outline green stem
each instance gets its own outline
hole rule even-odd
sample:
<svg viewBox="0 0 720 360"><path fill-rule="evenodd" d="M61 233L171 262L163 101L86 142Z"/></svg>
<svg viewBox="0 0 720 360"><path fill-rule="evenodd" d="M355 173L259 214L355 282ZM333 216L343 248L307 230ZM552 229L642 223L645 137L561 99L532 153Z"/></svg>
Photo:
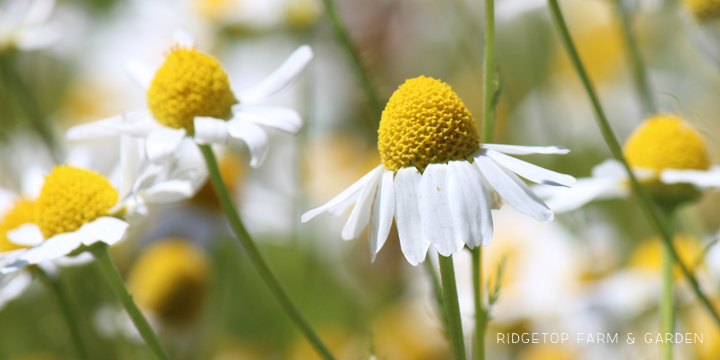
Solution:
<svg viewBox="0 0 720 360"><path fill-rule="evenodd" d="M660 329L664 339L666 333L674 334L675 312L675 300L673 280L673 259L670 250L666 247L663 248L662 291L662 295L660 303ZM673 356L673 346L672 342L664 342L662 345L662 360L672 360Z"/></svg>
<svg viewBox="0 0 720 360"><path fill-rule="evenodd" d="M487 313L483 305L482 298L482 285L483 281L482 270L482 247L478 245L475 249L471 249L472 257L473 285L475 314L475 338L474 359L481 360L485 358L484 345L485 334L487 323Z"/></svg>
<svg viewBox="0 0 720 360"><path fill-rule="evenodd" d="M126 287L121 277L113 263L110 257L107 246L103 243L99 243L91 247L91 251L95 258L97 263L113 291L124 307L141 336L156 357L161 360L169 360L158 339L151 327L133 300Z"/></svg>
<svg viewBox="0 0 720 360"><path fill-rule="evenodd" d="M447 319L443 296L442 285L441 287L440 281L431 262L429 261L425 261L424 264L431 281L432 290L433 294L438 310L439 314L441 314L441 318L445 330L447 333Z"/></svg>
<svg viewBox="0 0 720 360"><path fill-rule="evenodd" d="M374 117L374 120L369 124L373 131L377 129L377 124L380 120L382 113L382 106L377 93L371 82L358 54L353 45L350 39L348 31L338 13L335 5L334 0L323 0L325 6L326 14L333 30L336 39L343 49L350 64L354 74L357 83L363 90Z"/></svg>
<svg viewBox="0 0 720 360"><path fill-rule="evenodd" d="M35 266L34 271L54 294L69 330L71 339L73 343L77 357L82 360L89 360L90 358L82 340L82 338L76 319L78 319L67 293L64 290L59 280L49 275L39 267Z"/></svg>
<svg viewBox="0 0 720 360"><path fill-rule="evenodd" d="M453 260L451 256L449 258L438 254L441 274L445 308L447 316L448 328L453 347L454 356L455 360L466 360L466 356L460 311L455 276Z"/></svg>
<svg viewBox="0 0 720 360"><path fill-rule="evenodd" d="M702 291L696 278L680 260L675 249L672 244L673 236L672 231L664 221L656 206L645 190L638 181L624 157L619 143L613 132L602 108L595 90L581 62L564 20L557 0L548 0L552 16L557 27L562 41L573 65L577 72L591 102L599 128L614 158L621 162L627 173L633 190L639 199L641 207L653 226L660 234L663 241L669 250L674 262L678 265L689 282L696 295L720 328L720 316Z"/></svg>
<svg viewBox="0 0 720 360"><path fill-rule="evenodd" d="M211 147L207 145L199 145L206 161L214 189L233 230L244 248L249 258L272 293L285 311L317 352L326 360L334 360L334 357L300 312L283 288L262 257L251 236L245 227L230 197L229 193L221 176L214 153Z"/></svg>
<svg viewBox="0 0 720 360"><path fill-rule="evenodd" d="M643 112L647 115L651 115L657 112L657 107L651 92L651 88L649 82L645 65L639 50L637 40L632 30L629 17L627 12L623 6L623 0L614 0L615 7L620 21L622 30L625 40L626 49L628 54L635 85L640 96Z"/></svg>
<svg viewBox="0 0 720 360"><path fill-rule="evenodd" d="M11 60L8 54L0 54L0 65L6 78L10 88L15 88L20 98L20 102L24 109L26 114L35 130L45 143L54 159L58 164L63 162L63 155L58 142L52 130L48 124L46 119L41 112L39 105L29 90L12 65Z"/></svg>
<svg viewBox="0 0 720 360"><path fill-rule="evenodd" d="M495 94L495 81L494 83L495 67L494 55L495 49L494 0L485 0L486 27L486 32L484 56L484 64L485 68L484 73L484 143L491 143L494 134L495 116L494 102Z"/></svg>

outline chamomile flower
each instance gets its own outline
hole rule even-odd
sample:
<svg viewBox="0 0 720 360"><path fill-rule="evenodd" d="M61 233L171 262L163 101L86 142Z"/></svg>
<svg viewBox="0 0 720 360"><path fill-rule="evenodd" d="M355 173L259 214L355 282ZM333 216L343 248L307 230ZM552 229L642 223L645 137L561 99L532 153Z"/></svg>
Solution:
<svg viewBox="0 0 720 360"><path fill-rule="evenodd" d="M55 0L11 0L0 3L0 52L13 49L26 50L32 50L46 47L59 39L60 35L59 30L56 25L48 21L49 18L52 13L55 6Z"/></svg>
<svg viewBox="0 0 720 360"><path fill-rule="evenodd" d="M314 55L308 45L297 49L280 68L254 87L237 93L232 90L228 76L216 59L197 50L190 35L178 32L178 43L169 52L164 63L154 74L140 63L128 64L128 72L146 92L148 109L127 114L129 121L123 123L121 115L92 123L72 127L66 135L71 139L86 139L126 134L145 139L147 157L154 163L159 164L170 158L185 137L192 137L198 144L225 144L229 137L241 139L247 144L251 154L250 166L257 167L262 163L268 148L268 136L259 125L273 127L295 135L302 128L302 120L296 112L288 108L256 105L263 100L287 87L297 78Z"/></svg>
<svg viewBox="0 0 720 360"><path fill-rule="evenodd" d="M720 187L720 167L711 165L705 142L699 134L679 117L672 115L657 115L648 119L638 127L626 142L624 149L625 156L634 173L656 201L665 206L674 206L697 199L704 190ZM594 168L591 177L578 180L577 184L571 189L562 189L539 186L535 188L537 194L546 200L548 205L556 212L562 212L574 210L596 199L627 197L630 193L629 179L622 165L614 160L607 160Z"/></svg>
<svg viewBox="0 0 720 360"><path fill-rule="evenodd" d="M481 144L473 117L449 85L435 79L422 76L407 81L394 92L384 111L380 122L378 148L382 163L329 202L304 214L302 218L303 223L323 212L338 214L354 203L354 208L342 232L342 239L356 239L369 224L370 244L373 260L385 242L394 219L397 226L401 248L408 261L414 266L423 261L430 244L444 257L461 250L466 243L470 247L489 244L493 233L491 210L499 201L498 196L522 213L543 222L552 221L553 213L516 174L538 183L568 186L576 181L573 177L547 170L506 155L545 154L566 154L569 150L558 147L541 147Z"/></svg>

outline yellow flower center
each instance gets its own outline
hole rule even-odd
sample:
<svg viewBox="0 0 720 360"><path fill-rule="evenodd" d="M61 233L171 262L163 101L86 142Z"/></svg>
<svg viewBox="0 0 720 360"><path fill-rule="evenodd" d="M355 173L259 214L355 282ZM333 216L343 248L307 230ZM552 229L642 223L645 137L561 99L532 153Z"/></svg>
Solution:
<svg viewBox="0 0 720 360"><path fill-rule="evenodd" d="M630 137L626 142L624 151L630 167L646 168L658 171L665 169L683 169L706 170L710 164L709 155L704 141L696 131L687 125L678 117L670 115L656 115L643 123Z"/></svg>
<svg viewBox="0 0 720 360"><path fill-rule="evenodd" d="M720 18L720 0L683 0L684 4L687 9L694 15L697 20L702 21L710 20Z"/></svg>
<svg viewBox="0 0 720 360"><path fill-rule="evenodd" d="M37 220L36 203L33 201L23 199L16 202L10 210L5 214L0 223L0 252L10 251L24 248L24 246L18 245L10 241L7 237L7 232L27 223L35 223Z"/></svg>
<svg viewBox="0 0 720 360"><path fill-rule="evenodd" d="M45 183L37 200L38 224L44 236L48 238L61 233L75 231L85 224L108 214L108 210L118 202L118 193L104 177L92 171L68 166L56 166L46 178Z"/></svg>
<svg viewBox="0 0 720 360"><path fill-rule="evenodd" d="M479 150L479 140L474 119L463 103L450 86L439 80L422 76L417 78L408 80L393 93L383 112L379 128L378 149L385 169L396 171L402 168L414 166L421 171L430 163L446 163L451 160L468 160L472 154Z"/></svg>
<svg viewBox="0 0 720 360"><path fill-rule="evenodd" d="M627 267L645 270L652 272L659 273L662 268L662 259L665 246L659 237L654 237L645 240L638 244L630 256ZM682 234L678 234L674 239L673 243L679 257L685 266L689 268L693 268L696 260L701 256L703 250L699 241L692 237ZM675 264L674 276L679 277L683 275L679 267Z"/></svg>
<svg viewBox="0 0 720 360"><path fill-rule="evenodd" d="M210 268L209 261L203 250L186 240L180 239L168 239L153 244L145 250L130 271L128 285L134 297L140 305L152 311L163 319L170 321L180 321L192 319L201 310L203 301L210 279Z"/></svg>
<svg viewBox="0 0 720 360"><path fill-rule="evenodd" d="M194 131L194 118L198 116L211 117L228 120L232 115L231 107L238 102L231 90L228 77L216 59L192 49L174 47L164 63L156 73L147 94L148 105L155 118L163 125L178 129L185 128L191 135Z"/></svg>

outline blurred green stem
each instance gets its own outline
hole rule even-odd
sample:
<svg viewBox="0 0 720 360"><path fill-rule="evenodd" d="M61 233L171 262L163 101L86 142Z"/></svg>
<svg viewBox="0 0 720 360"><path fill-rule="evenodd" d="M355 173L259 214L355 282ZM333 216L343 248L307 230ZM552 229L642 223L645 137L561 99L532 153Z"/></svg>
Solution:
<svg viewBox="0 0 720 360"><path fill-rule="evenodd" d="M614 2L625 40L626 49L628 54L635 84L640 98L644 114L651 115L657 113L657 107L653 98L649 82L646 68L640 52L637 40L631 26L628 13L623 6L623 0L614 0Z"/></svg>
<svg viewBox="0 0 720 360"><path fill-rule="evenodd" d="M681 262L675 249L672 244L673 236L673 231L664 220L656 205L638 181L624 157L619 142L615 136L603 110L596 92L581 62L563 17L557 0L548 0L551 13L558 30L561 40L590 100L600 130L614 158L621 162L627 173L633 190L637 197L642 208L652 225L660 235L674 262L678 265L689 282L694 292L720 328L720 316L700 288L698 281L685 265Z"/></svg>
<svg viewBox="0 0 720 360"><path fill-rule="evenodd" d="M664 338L667 333L674 334L675 308L675 301L673 281L673 259L670 251L666 245L663 249L663 263L662 276L663 280L662 291L662 297L660 303L660 328ZM673 356L673 346L672 342L664 342L662 345L662 360L672 360Z"/></svg>
<svg viewBox="0 0 720 360"><path fill-rule="evenodd" d="M229 193L221 176L215 155L211 147L207 145L199 145L206 161L210 175L211 182L231 226L251 261L270 290L285 311L321 357L327 360L336 360L290 298L261 255L251 236L245 227L230 197Z"/></svg>
<svg viewBox="0 0 720 360"><path fill-rule="evenodd" d="M438 310L442 320L445 332L447 332L447 328L448 324L446 312L444 303L442 287L435 271L431 262L429 261L425 261L424 264L431 281L432 290Z"/></svg>
<svg viewBox="0 0 720 360"><path fill-rule="evenodd" d="M477 360L485 358L484 347L484 341L487 322L487 314L482 301L482 286L483 282L482 271L482 246L478 246L471 250L473 263L473 285L474 295L475 319L475 345L473 353L473 357Z"/></svg>
<svg viewBox="0 0 720 360"><path fill-rule="evenodd" d="M485 0L485 13L486 19L484 59L484 115L483 119L484 139L484 143L492 143L494 135L495 115L495 61L494 57L495 47L495 31L494 8L494 0ZM471 250L473 263L473 282L475 317L475 336L473 357L477 360L481 360L485 358L484 347L484 341L487 322L487 312L483 305L482 296L483 279L482 272L482 249L480 245Z"/></svg>
<svg viewBox="0 0 720 360"><path fill-rule="evenodd" d="M69 330L71 339L75 348L77 358L81 360L89 360L90 358L82 340L81 333L77 321L78 318L67 294L60 283L59 279L55 278L48 274L38 266L33 266L34 271L41 279L53 292Z"/></svg>
<svg viewBox="0 0 720 360"><path fill-rule="evenodd" d="M448 329L453 347L453 351L455 360L466 360L466 356L459 303L452 256L448 257L438 255L441 274L443 292L448 324Z"/></svg>
<svg viewBox="0 0 720 360"><path fill-rule="evenodd" d="M109 254L107 245L103 243L98 243L91 247L91 251L95 258L97 263L113 291L124 307L141 336L156 357L161 360L169 360L158 339L151 327L133 300L111 259Z"/></svg>
<svg viewBox="0 0 720 360"><path fill-rule="evenodd" d="M351 42L348 31L337 11L334 0L323 0L325 7L326 14L333 30L336 39L343 49L352 69L357 83L363 90L366 96L367 102L371 109L374 119L368 124L374 132L382 114L382 106L377 93L362 63L359 55Z"/></svg>
<svg viewBox="0 0 720 360"><path fill-rule="evenodd" d="M15 69L10 58L11 54L7 53L3 54L0 53L0 66L10 89L15 89L19 95L20 101L34 129L43 140L50 151L55 162L59 164L63 162L63 155L58 142L53 132L46 119L41 112L39 105Z"/></svg>

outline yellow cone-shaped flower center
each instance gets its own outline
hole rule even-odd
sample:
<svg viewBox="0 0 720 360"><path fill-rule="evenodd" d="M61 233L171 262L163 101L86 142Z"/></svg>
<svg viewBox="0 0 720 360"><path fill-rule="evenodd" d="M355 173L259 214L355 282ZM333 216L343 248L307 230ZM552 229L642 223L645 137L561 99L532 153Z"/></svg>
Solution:
<svg viewBox="0 0 720 360"><path fill-rule="evenodd" d="M118 193L104 177L92 171L68 166L56 166L46 178L40 195L37 201L37 223L46 238L65 232L75 231L85 224L108 214L108 210L118 202Z"/></svg>
<svg viewBox="0 0 720 360"><path fill-rule="evenodd" d="M414 166L422 172L429 163L446 163L451 160L469 159L472 154L479 150L479 140L474 119L463 103L450 86L439 80L422 76L417 78L408 80L396 90L388 102L382 116L379 128L378 149L385 169L397 171L401 168Z"/></svg>
<svg viewBox="0 0 720 360"><path fill-rule="evenodd" d="M26 200L18 200L10 210L6 212L0 223L0 252L10 251L24 248L24 246L18 245L10 241L7 237L7 232L16 228L21 225L28 223L35 223L37 219L36 204L34 201Z"/></svg>
<svg viewBox="0 0 720 360"><path fill-rule="evenodd" d="M709 155L704 141L696 131L687 125L678 117L669 115L658 115L645 121L630 137L626 142L624 151L629 165L633 167L653 169L659 171L665 169L683 169L706 170L710 164Z"/></svg>
<svg viewBox="0 0 720 360"><path fill-rule="evenodd" d="M210 267L208 259L202 249L183 239L169 239L154 244L144 251L131 270L129 277L129 287L138 303L168 321L178 321L191 319L200 311L210 278Z"/></svg>
<svg viewBox="0 0 720 360"><path fill-rule="evenodd" d="M194 132L194 118L198 116L218 118L228 120L232 115L231 107L238 102L230 88L228 77L216 59L192 49L176 47L171 51L162 67L157 71L148 91L147 96L148 105L155 118L163 125L178 129L183 128L190 133Z"/></svg>
<svg viewBox="0 0 720 360"><path fill-rule="evenodd" d="M720 0L683 0L684 4L687 9L695 16L695 18L701 21L716 19L720 18Z"/></svg>

